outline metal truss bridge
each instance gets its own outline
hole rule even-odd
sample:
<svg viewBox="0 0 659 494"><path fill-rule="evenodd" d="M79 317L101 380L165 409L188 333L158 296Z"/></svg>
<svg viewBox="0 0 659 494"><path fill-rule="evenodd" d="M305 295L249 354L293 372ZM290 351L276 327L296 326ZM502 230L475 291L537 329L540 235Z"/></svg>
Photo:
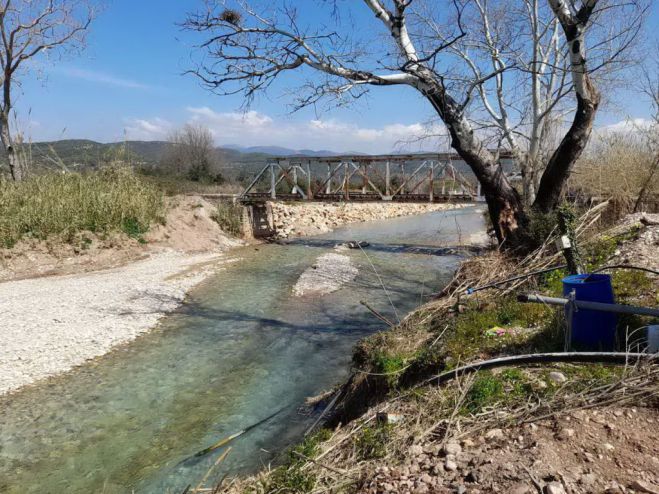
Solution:
<svg viewBox="0 0 659 494"><path fill-rule="evenodd" d="M384 201L407 202L470 202L480 200L480 188L474 177L467 178L453 164L462 161L458 155L450 153L431 154L340 156L322 157L300 156L271 158L241 195L240 200L244 203L255 203L269 201Z"/></svg>

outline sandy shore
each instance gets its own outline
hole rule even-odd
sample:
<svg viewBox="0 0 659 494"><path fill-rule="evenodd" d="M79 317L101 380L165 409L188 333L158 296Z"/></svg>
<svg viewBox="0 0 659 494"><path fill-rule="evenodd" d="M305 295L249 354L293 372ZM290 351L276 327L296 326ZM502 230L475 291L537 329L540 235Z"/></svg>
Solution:
<svg viewBox="0 0 659 494"><path fill-rule="evenodd" d="M91 358L102 355L118 344L127 342L154 327L163 316L180 306L188 290L225 263L224 256L218 253L192 254L173 252L162 252L132 264L99 272L13 281L0 284L0 395L45 377L69 370Z"/></svg>

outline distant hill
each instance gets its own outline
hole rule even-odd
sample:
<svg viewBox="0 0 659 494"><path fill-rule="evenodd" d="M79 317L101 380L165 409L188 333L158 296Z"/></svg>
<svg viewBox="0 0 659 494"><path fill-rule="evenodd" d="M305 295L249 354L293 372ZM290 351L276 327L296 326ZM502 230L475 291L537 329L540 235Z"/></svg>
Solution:
<svg viewBox="0 0 659 494"><path fill-rule="evenodd" d="M65 167L77 169L94 168L102 164L118 159L124 160L129 158L133 163L148 166L155 166L160 162L167 149L168 143L164 141L133 141L105 143L82 139L65 140L29 143L24 145L25 152L31 157L31 161L37 165L49 168ZM262 162L272 154L255 151L242 152L235 149L219 147L216 151L221 161L228 164L235 163L251 163Z"/></svg>
<svg viewBox="0 0 659 494"><path fill-rule="evenodd" d="M261 153L273 156L302 156L323 157L327 157L345 155L364 155L367 153L353 152L354 151L340 152L325 150L295 149L277 146L256 146L246 147L235 145L228 145L223 148L228 149L237 150L243 153Z"/></svg>
<svg viewBox="0 0 659 494"><path fill-rule="evenodd" d="M32 163L39 167L51 169L66 168L72 170L92 169L107 163L118 160L127 161L145 168L157 167L167 150L168 143L164 141L132 141L109 143L102 143L90 140L78 139L47 142L37 142L24 145L26 152L30 154ZM266 161L274 156L288 156L293 157L302 155L319 157L338 156L342 154L368 156L364 153L351 152L341 153L325 150L292 149L276 146L259 146L243 147L230 145L216 148L222 173L226 178L243 182L247 181L262 169ZM472 176L469 168L462 160L454 160L453 165L466 176ZM507 159L504 163L504 169L508 172L513 169L512 163Z"/></svg>

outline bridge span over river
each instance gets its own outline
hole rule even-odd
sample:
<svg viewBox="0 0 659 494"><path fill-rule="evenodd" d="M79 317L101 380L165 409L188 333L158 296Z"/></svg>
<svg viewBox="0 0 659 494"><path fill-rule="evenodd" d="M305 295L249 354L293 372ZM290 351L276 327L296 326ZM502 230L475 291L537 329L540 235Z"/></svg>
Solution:
<svg viewBox="0 0 659 494"><path fill-rule="evenodd" d="M480 200L480 188L476 180L457 154L451 153L433 153L429 154L385 155L353 155L324 157L302 156L275 157L269 160L240 196L242 203L255 203L269 201L384 201L407 202L470 202Z"/></svg>
<svg viewBox="0 0 659 494"><path fill-rule="evenodd" d="M247 207L245 220L249 222L254 236L267 237L274 234L272 214L267 203L275 201L358 202L400 202L461 203L482 201L480 186L469 169L456 153L429 153L425 154L370 155L352 155L321 157L313 156L291 156L270 158L237 199ZM501 156L501 160L510 162L510 156Z"/></svg>

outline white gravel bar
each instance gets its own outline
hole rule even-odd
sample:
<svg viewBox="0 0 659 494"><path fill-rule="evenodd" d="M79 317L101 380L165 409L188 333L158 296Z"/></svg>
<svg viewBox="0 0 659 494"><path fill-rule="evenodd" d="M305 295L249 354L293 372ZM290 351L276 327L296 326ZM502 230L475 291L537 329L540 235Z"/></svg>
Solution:
<svg viewBox="0 0 659 494"><path fill-rule="evenodd" d="M314 265L303 272L293 288L293 293L296 297L311 295L323 295L331 293L338 290L344 285L355 279L358 273L358 269L352 265L350 257L344 255L332 253L327 253L318 257Z"/></svg>
<svg viewBox="0 0 659 494"><path fill-rule="evenodd" d="M127 342L154 327L162 316L178 308L185 298L186 292L221 264L223 256L217 253L191 254L172 252L161 252L143 260L122 267L85 274L38 278L0 283L0 395L45 377L66 371L90 359L107 353L112 347Z"/></svg>

